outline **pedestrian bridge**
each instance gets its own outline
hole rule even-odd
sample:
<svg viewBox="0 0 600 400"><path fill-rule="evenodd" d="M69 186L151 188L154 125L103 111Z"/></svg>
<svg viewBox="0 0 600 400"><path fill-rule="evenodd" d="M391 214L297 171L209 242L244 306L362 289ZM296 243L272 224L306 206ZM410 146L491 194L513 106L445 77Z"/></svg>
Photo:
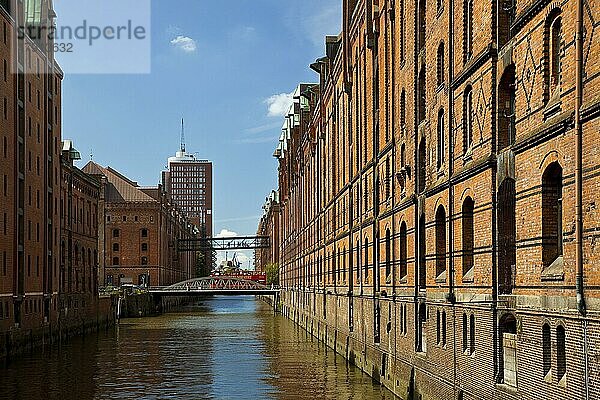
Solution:
<svg viewBox="0 0 600 400"><path fill-rule="evenodd" d="M253 281L224 276L199 278L181 282L170 286L162 287L150 287L149 292L154 295L159 297L170 296L221 295L237 296L246 295L256 295L275 296L279 293L279 289L273 287L269 287Z"/></svg>

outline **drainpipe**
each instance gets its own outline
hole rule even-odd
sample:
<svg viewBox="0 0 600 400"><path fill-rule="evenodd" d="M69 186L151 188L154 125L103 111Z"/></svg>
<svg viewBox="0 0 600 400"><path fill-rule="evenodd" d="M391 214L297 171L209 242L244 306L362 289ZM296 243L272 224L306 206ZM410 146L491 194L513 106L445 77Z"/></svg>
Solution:
<svg viewBox="0 0 600 400"><path fill-rule="evenodd" d="M583 34L584 30L583 15L583 0L577 0L576 27L576 88L575 111L576 151L576 168L575 175L576 197L576 267L577 273L576 280L577 302L578 311L583 318L582 322L584 339L584 374L585 396L586 400L590 398L589 393L588 352L589 352L586 313L586 307L584 293L583 239L583 190L582 186L583 182L582 171L582 147L583 131L581 119L581 111L583 96Z"/></svg>

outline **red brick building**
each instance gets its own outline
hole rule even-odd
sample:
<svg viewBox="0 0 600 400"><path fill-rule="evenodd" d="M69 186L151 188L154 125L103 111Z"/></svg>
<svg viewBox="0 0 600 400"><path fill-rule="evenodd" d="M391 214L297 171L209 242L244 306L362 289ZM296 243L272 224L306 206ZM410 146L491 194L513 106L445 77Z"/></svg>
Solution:
<svg viewBox="0 0 600 400"><path fill-rule="evenodd" d="M61 228L60 243L60 255L59 288L62 319L73 319L77 321L93 319L96 314L98 295L98 227L100 184L98 180L82 171L72 163L81 157L70 140L64 140L61 155L60 224Z"/></svg>
<svg viewBox="0 0 600 400"><path fill-rule="evenodd" d="M34 41L29 36L18 41L16 31L18 26L26 26L25 21L29 23L49 24L49 15L52 11L47 7L42 9L37 22L28 17L21 2L1 1L0 6L0 26L4 33L0 37L0 68L4 69L0 83L0 191L0 335L12 330L18 336L19 332L36 334L44 328L58 323L59 289L59 251L60 229L59 202L61 183L60 167L61 141L61 88L62 72L55 61L51 43L46 40Z"/></svg>
<svg viewBox="0 0 600 400"><path fill-rule="evenodd" d="M177 248L177 240L195 238L195 228L178 208L169 202L166 194L161 186L153 188L142 188L137 184L110 167L103 167L90 161L84 168L85 172L98 178L102 183L100 237L100 259L101 281L105 285L120 285L126 283L140 285L165 286L195 277L195 255L190 253L178 253Z"/></svg>
<svg viewBox="0 0 600 400"><path fill-rule="evenodd" d="M263 207L263 215L260 220L257 231L257 236L266 236L270 237L271 247L267 249L259 249L255 250L254 262L256 271L264 272L267 265L279 263L279 236L280 222L279 195L277 191L273 190L267 198Z"/></svg>
<svg viewBox="0 0 600 400"><path fill-rule="evenodd" d="M382 0L343 0L343 33L326 39L326 55L310 66L319 74L319 84L298 86L278 147L281 220L280 259L284 312L403 398L448 399L599 398L600 302L597 241L600 219L597 205L600 131L599 64L593 57L600 49L600 39L593 33L600 18L600 5L591 0L475 2L471 0L440 0L435 3Z"/></svg>

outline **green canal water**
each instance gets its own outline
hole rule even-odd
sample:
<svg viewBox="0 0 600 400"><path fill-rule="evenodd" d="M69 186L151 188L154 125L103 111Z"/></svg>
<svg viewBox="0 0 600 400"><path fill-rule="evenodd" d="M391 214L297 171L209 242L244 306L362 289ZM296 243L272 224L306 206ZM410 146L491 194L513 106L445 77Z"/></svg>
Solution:
<svg viewBox="0 0 600 400"><path fill-rule="evenodd" d="M274 315L268 306L252 297L215 297L201 300L195 305L180 312L167 314L160 317L121 321L120 326L111 331L72 340L67 344L45 351L38 350L0 368L0 399L59 399L63 400L104 399L322 399L392 400L394 396L366 375L285 318Z"/></svg>

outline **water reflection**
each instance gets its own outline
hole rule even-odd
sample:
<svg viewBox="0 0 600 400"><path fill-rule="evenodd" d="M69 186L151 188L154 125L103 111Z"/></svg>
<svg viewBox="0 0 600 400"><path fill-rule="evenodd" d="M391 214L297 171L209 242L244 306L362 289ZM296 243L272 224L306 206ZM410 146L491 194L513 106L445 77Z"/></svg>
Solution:
<svg viewBox="0 0 600 400"><path fill-rule="evenodd" d="M67 345L44 352L38 351L0 369L0 397L12 399L223 399L394 399L390 393L376 385L365 375L284 318L273 315L269 307L251 297L243 298L216 297L204 300L180 313L168 314L160 317L125 321L116 330L69 341Z"/></svg>

